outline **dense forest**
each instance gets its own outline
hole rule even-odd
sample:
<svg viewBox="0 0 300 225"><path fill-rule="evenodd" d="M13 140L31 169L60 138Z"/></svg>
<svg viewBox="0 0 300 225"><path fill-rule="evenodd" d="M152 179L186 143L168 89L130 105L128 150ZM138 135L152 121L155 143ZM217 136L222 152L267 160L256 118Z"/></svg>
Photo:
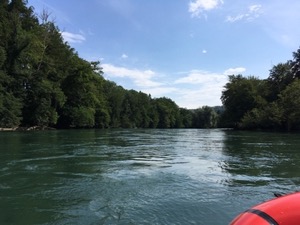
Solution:
<svg viewBox="0 0 300 225"><path fill-rule="evenodd" d="M218 116L221 111L219 107L214 108L206 106L195 110L189 110L180 108L170 99L164 97L160 98L154 98L144 93L125 89L113 82L104 79L100 62L89 62L79 57L77 53L63 39L60 31L49 18L49 13L45 11L39 15L35 14L33 7L27 6L27 1L21 0L1 0L0 6L0 127L30 127L34 126L64 128L168 128L209 128L217 126Z"/></svg>
<svg viewBox="0 0 300 225"><path fill-rule="evenodd" d="M290 131L292 130L300 130L300 49L293 53L293 60L273 66L267 79L261 80L254 76L244 77L240 75L235 75L229 76L229 81L224 88L221 99L225 109L222 121L225 126L243 129L285 130Z"/></svg>
<svg viewBox="0 0 300 225"><path fill-rule="evenodd" d="M149 95L133 90L127 90L113 82L103 78L103 73L100 62L89 62L79 57L77 52L67 43L63 40L60 30L49 18L49 13L44 11L39 15L35 14L33 7L29 7L26 0L1 0L0 7L0 127L4 128L19 127L30 127L34 126L43 127L70 128L202 128L229 127L241 129L300 130L300 124L300 53L300 49L293 53L293 59L285 63L281 63L273 67L268 78L263 80L253 76L231 75L223 90L221 98L223 106L213 107L205 106L193 110L178 107L175 102L167 98L153 98Z"/></svg>

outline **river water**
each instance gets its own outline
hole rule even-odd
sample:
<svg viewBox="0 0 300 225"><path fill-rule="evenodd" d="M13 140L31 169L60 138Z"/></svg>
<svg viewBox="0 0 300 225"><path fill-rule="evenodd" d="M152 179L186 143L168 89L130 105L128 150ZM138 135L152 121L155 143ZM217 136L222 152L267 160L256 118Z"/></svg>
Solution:
<svg viewBox="0 0 300 225"><path fill-rule="evenodd" d="M52 225L80 224L87 225L110 224L180 224L227 225L237 214L258 203L273 198L273 192L291 192L300 189L300 143L299 134L252 132L244 132L216 129L209 130L187 129L162 130L125 129L121 130L87 130L24 132L0 132L0 224Z"/></svg>

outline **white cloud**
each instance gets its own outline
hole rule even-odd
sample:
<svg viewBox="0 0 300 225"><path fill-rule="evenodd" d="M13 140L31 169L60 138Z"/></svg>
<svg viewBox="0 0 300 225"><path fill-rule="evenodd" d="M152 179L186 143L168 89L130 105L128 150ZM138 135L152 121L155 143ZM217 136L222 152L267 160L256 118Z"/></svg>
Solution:
<svg viewBox="0 0 300 225"><path fill-rule="evenodd" d="M201 15L201 13L205 11L209 11L217 7L222 4L223 4L223 0L194 0L189 3L189 11L192 15L197 17Z"/></svg>
<svg viewBox="0 0 300 225"><path fill-rule="evenodd" d="M257 4L258 5L252 5L248 7L248 11L245 13L240 14L236 16L227 16L226 21L229 22L236 22L241 20L252 21L257 18L262 14L262 6Z"/></svg>
<svg viewBox="0 0 300 225"><path fill-rule="evenodd" d="M187 76L175 80L174 85L184 85L186 88L178 88L178 94L176 102L179 106L192 109L193 108L197 108L206 105L213 106L222 105L220 98L222 94L222 91L225 85L228 81L228 75L239 74L246 71L246 69L242 67L235 68L230 68L226 70L222 73L214 73L206 71L197 70L193 70L188 73Z"/></svg>
<svg viewBox="0 0 300 225"><path fill-rule="evenodd" d="M175 92L178 93L180 89L179 89L175 87L169 87L163 86L165 87L158 87L142 89L141 91L148 94L151 94L152 97L162 97L172 93L174 94ZM177 99L171 99L174 100L177 104L176 100Z"/></svg>
<svg viewBox="0 0 300 225"><path fill-rule="evenodd" d="M121 58L123 59L127 59L128 57L128 55L124 54L122 54Z"/></svg>
<svg viewBox="0 0 300 225"><path fill-rule="evenodd" d="M294 29L298 26L300 19L299 9L300 7L300 1L296 0L291 0L287 3L286 1L278 0L274 0L270 1L265 1L261 4L253 4L249 6L242 11L236 13L232 12L225 20L230 23L244 21L252 21L258 18L261 18L256 21L256 25L268 35L277 42L282 45L291 49L295 49L299 47L300 29ZM234 8L239 8L239 5L231 7Z"/></svg>
<svg viewBox="0 0 300 225"><path fill-rule="evenodd" d="M207 53L207 50L203 49L205 50L202 50L202 53L205 54Z"/></svg>
<svg viewBox="0 0 300 225"><path fill-rule="evenodd" d="M193 70L189 72L188 76L183 77L178 79L173 83L178 84L202 84L207 85L219 83L223 83L227 81L227 76L229 75L233 75L240 74L246 71L247 70L243 67L239 67L235 68L230 68L226 70L225 70L223 74L216 73L212 73L207 71L197 70Z"/></svg>
<svg viewBox="0 0 300 225"><path fill-rule="evenodd" d="M197 70L193 70L188 73L188 75L177 80L173 83L178 84L185 85L185 88L181 89L179 93L178 100L175 102L182 107L189 108L197 108L206 105L213 106L217 105L221 105L220 97L222 92L222 90L227 81L227 75L219 73L213 73L206 71Z"/></svg>
<svg viewBox="0 0 300 225"><path fill-rule="evenodd" d="M116 80L116 78L125 78L132 82L123 86L125 88L129 87L142 92L149 94L153 97L167 97L173 100L178 106L186 108L193 109L206 105L211 106L221 105L222 104L220 99L224 86L228 81L228 75L240 73L246 71L244 67L230 68L221 73L216 73L200 70L192 70L188 72L180 72L184 75L172 82L168 82L168 77L164 77L151 70L129 69L128 68L115 66L111 64L102 64L104 75L110 80ZM161 79L158 83L154 80L159 78ZM133 82L134 86L131 86Z"/></svg>
<svg viewBox="0 0 300 225"><path fill-rule="evenodd" d="M76 34L68 32L61 32L62 38L63 36L64 41L71 43L81 43L86 40L84 36L81 34Z"/></svg>
<svg viewBox="0 0 300 225"><path fill-rule="evenodd" d="M175 84L204 84L202 85L213 84L223 82L228 78L223 74L212 73L210 72L198 70L192 70L188 75L188 76L178 79L175 82Z"/></svg>
<svg viewBox="0 0 300 225"><path fill-rule="evenodd" d="M239 67L235 68L231 68L227 69L224 73L224 75L234 75L241 74L246 71L246 69L242 67Z"/></svg>
<svg viewBox="0 0 300 225"><path fill-rule="evenodd" d="M112 77L127 78L131 79L138 87L157 87L162 85L161 83L153 81L152 79L156 76L156 73L151 70L146 70L130 69L123 67L118 67L111 64L102 64L103 70L106 76Z"/></svg>
<svg viewBox="0 0 300 225"><path fill-rule="evenodd" d="M245 14L241 14L234 17L230 16L227 16L226 21L227 22L232 22L232 23L243 19L245 16Z"/></svg>
<svg viewBox="0 0 300 225"><path fill-rule="evenodd" d="M249 12L254 13L255 14L260 12L262 6L260 5L253 5L249 6Z"/></svg>
<svg viewBox="0 0 300 225"><path fill-rule="evenodd" d="M179 96L176 100L177 105L181 107L191 109L195 109L204 106L218 106L222 105L220 98L222 92L223 86L211 85L209 86L205 86L201 88L197 89L183 89L179 92Z"/></svg>

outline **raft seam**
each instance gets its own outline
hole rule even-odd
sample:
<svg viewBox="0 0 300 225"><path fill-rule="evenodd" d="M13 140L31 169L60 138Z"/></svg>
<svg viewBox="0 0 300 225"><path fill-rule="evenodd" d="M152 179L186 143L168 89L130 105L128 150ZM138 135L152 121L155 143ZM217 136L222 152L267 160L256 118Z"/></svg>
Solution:
<svg viewBox="0 0 300 225"><path fill-rule="evenodd" d="M276 220L266 213L260 210L256 209L249 209L244 212L252 213L259 216L265 220L271 225L279 225Z"/></svg>

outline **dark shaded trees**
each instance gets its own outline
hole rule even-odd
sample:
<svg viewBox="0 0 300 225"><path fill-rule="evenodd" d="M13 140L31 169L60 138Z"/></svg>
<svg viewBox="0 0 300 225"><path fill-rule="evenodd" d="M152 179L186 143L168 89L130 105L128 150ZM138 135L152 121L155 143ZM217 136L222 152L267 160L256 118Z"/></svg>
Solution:
<svg viewBox="0 0 300 225"><path fill-rule="evenodd" d="M294 82L287 86L285 90L280 93L279 98L279 105L282 107L283 115L282 119L285 125L287 130L289 131L293 128L299 128L300 122L300 81L297 77Z"/></svg>
<svg viewBox="0 0 300 225"><path fill-rule="evenodd" d="M179 109L180 111L180 115L179 119L180 117L179 126L181 128L192 128L193 126L193 115L194 115L193 111L185 108L181 108Z"/></svg>
<svg viewBox="0 0 300 225"><path fill-rule="evenodd" d="M267 83L268 87L267 88L269 92L267 97L268 101L274 101L278 99L278 95L279 95L281 91L283 91L286 87L288 85L294 80L293 75L291 71L291 65L290 61L285 63L280 63L277 65L273 66L273 67L270 71L269 77L267 79Z"/></svg>
<svg viewBox="0 0 300 225"><path fill-rule="evenodd" d="M193 123L192 123L194 128L216 128L218 125L218 121L219 117L214 108L208 106L204 106L195 110L194 109L193 119Z"/></svg>
<svg viewBox="0 0 300 225"><path fill-rule="evenodd" d="M22 115L22 105L25 94L24 86L26 83L26 77L28 74L27 66L27 61L24 56L27 49L30 43L30 35L34 27L37 23L37 21L33 16L33 12L32 8L27 8L22 0L13 0L11 1L1 1L0 4L0 79L0 126L5 127L13 127L21 125Z"/></svg>
<svg viewBox="0 0 300 225"><path fill-rule="evenodd" d="M240 75L236 76L230 76L229 81L226 85L221 98L225 109L224 116L230 123L232 127L247 129L265 129L278 130L284 129L288 131L300 129L300 103L299 99L300 93L299 76L300 66L300 50L298 49L293 55L294 59L284 63L280 63L274 66L270 71L269 77L265 80L261 80L251 77L245 78Z"/></svg>
<svg viewBox="0 0 300 225"><path fill-rule="evenodd" d="M178 128L179 126L179 114L180 116L179 108L175 103L175 102L168 98L162 97L164 98L160 98L154 99L154 106L158 114L158 118L159 118L157 126L157 128Z"/></svg>
<svg viewBox="0 0 300 225"><path fill-rule="evenodd" d="M266 91L265 86L265 81L259 80L258 78L250 76L251 77L244 77L241 75L230 75L229 78L229 82L225 85L225 89L222 93L221 99L223 104L225 108L224 117L227 119L225 120L230 121L232 127L237 127L240 121L245 114L252 109L263 106L266 102L264 96Z"/></svg>

